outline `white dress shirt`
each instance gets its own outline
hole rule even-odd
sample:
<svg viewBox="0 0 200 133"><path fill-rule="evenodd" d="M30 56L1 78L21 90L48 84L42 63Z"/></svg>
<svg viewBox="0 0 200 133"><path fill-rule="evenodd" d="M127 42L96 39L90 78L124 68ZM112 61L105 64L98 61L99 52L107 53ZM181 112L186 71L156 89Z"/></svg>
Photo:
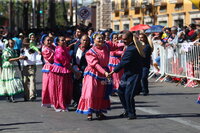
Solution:
<svg viewBox="0 0 200 133"><path fill-rule="evenodd" d="M0 53L2 53L2 52L5 47L5 45L2 41L1 39L0 41Z"/></svg>
<svg viewBox="0 0 200 133"><path fill-rule="evenodd" d="M22 62L23 66L34 65L36 65L36 58L37 52L30 54L28 51L31 49L24 49L24 54L23 52L22 56L27 56L28 59L27 60L23 60Z"/></svg>
<svg viewBox="0 0 200 133"><path fill-rule="evenodd" d="M81 61L83 51L79 48L78 49L76 55L76 62L79 66L80 64L80 59Z"/></svg>

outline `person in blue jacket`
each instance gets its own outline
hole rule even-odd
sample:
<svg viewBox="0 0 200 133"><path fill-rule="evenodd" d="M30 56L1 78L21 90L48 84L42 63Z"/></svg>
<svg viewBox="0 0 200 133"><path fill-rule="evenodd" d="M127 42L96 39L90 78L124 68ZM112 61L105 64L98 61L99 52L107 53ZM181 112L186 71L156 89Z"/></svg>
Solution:
<svg viewBox="0 0 200 133"><path fill-rule="evenodd" d="M135 95L137 95L141 88L141 83L140 85L142 71L143 61L142 57L139 53L133 40L133 35L131 32L127 31L122 35L122 39L125 45L126 45L126 49L124 54L122 57L121 61L115 69L109 74L108 78L114 73L115 73L119 72L123 67L124 69L124 73L121 79L120 86L118 92L119 97L124 109L125 109L125 112L120 115L120 117L128 117L129 120L134 119L136 119L135 101L134 99Z"/></svg>

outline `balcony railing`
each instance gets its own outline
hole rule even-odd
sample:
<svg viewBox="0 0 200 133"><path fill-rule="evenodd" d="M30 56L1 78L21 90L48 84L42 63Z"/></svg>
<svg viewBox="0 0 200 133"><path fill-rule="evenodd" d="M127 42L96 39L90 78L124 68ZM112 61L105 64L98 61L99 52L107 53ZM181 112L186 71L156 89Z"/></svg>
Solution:
<svg viewBox="0 0 200 133"><path fill-rule="evenodd" d="M183 3L183 0L169 0L169 3L172 4Z"/></svg>

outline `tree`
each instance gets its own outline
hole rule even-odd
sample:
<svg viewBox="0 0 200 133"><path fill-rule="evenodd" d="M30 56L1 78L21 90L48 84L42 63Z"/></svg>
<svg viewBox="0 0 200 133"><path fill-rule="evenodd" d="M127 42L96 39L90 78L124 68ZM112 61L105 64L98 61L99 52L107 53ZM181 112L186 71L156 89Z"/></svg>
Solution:
<svg viewBox="0 0 200 133"><path fill-rule="evenodd" d="M66 9L65 0L62 0L63 12L63 17L66 22L67 26L68 24L67 11Z"/></svg>
<svg viewBox="0 0 200 133"><path fill-rule="evenodd" d="M55 28L56 23L55 18L55 0L48 0L48 19L47 26L51 28Z"/></svg>

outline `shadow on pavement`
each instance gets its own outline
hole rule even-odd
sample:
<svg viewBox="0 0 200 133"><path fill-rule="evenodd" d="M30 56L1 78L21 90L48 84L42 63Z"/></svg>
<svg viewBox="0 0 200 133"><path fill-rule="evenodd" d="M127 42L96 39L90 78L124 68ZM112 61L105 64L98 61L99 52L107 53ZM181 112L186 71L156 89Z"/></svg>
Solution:
<svg viewBox="0 0 200 133"><path fill-rule="evenodd" d="M155 93L153 94L148 94L151 95L198 95L200 93Z"/></svg>
<svg viewBox="0 0 200 133"><path fill-rule="evenodd" d="M11 130L20 129L18 128L4 128L0 129L0 131Z"/></svg>
<svg viewBox="0 0 200 133"><path fill-rule="evenodd" d="M138 115L136 116L140 119L151 119L154 118L152 119L163 118L177 118L181 117L179 118L184 117L200 117L200 114L192 113L178 113L176 114L164 114L150 115Z"/></svg>
<svg viewBox="0 0 200 133"><path fill-rule="evenodd" d="M0 126L7 126L18 125L29 124L33 124L44 123L42 122L21 122L19 123L12 123L4 124L0 124Z"/></svg>

